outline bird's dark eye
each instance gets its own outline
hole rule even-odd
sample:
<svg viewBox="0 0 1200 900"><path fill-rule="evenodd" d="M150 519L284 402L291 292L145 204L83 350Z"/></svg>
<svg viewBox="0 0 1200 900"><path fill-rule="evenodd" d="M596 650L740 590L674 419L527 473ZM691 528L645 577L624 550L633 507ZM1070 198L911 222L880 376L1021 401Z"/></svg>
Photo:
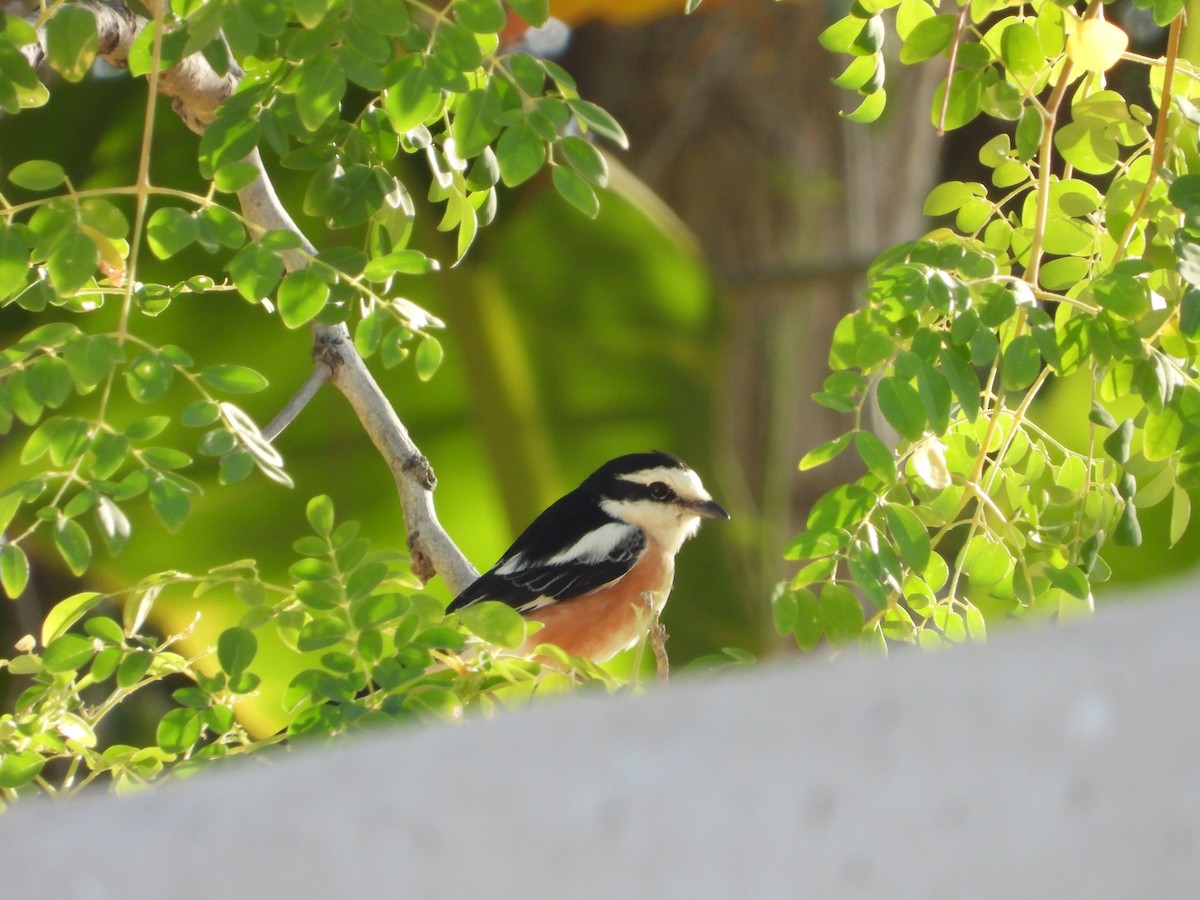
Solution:
<svg viewBox="0 0 1200 900"><path fill-rule="evenodd" d="M674 493L670 487L664 483L660 482L655 482L648 485L648 490L651 498L657 501L665 501L674 497Z"/></svg>

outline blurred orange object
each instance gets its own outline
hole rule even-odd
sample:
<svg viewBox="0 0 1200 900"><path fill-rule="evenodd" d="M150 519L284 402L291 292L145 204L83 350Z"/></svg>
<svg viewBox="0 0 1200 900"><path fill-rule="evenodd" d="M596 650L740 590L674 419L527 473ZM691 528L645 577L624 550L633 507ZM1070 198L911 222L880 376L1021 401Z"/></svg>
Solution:
<svg viewBox="0 0 1200 900"><path fill-rule="evenodd" d="M684 16L685 0L550 0L551 15L573 26L594 20L598 20L614 24L630 24L673 15ZM706 9L732 0L704 0L697 11L702 12Z"/></svg>

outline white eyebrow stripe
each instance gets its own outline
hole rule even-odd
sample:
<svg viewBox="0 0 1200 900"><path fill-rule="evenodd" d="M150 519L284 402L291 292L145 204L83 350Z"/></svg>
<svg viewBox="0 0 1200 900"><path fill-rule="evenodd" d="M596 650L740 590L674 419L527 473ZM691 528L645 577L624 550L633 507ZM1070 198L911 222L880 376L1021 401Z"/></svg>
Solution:
<svg viewBox="0 0 1200 900"><path fill-rule="evenodd" d="M633 526L623 523L608 523L588 533L571 545L540 564L545 565L554 565L566 563L593 563L608 559L614 555L614 550L628 541L631 532L637 529Z"/></svg>
<svg viewBox="0 0 1200 900"><path fill-rule="evenodd" d="M640 484L650 484L656 482L663 482L669 486L681 497L687 499L709 500L711 497L704 487L698 475L693 470L667 467L663 466L618 476L622 479Z"/></svg>

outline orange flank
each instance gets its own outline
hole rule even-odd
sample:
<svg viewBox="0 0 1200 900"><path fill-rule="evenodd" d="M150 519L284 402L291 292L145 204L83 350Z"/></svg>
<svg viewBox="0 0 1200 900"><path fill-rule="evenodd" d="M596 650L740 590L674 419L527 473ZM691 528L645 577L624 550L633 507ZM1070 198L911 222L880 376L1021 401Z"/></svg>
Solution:
<svg viewBox="0 0 1200 900"><path fill-rule="evenodd" d="M632 645L643 636L650 626L652 618L643 598L645 592L659 593L655 603L660 609L673 579L674 559L652 540L646 552L638 564L617 581L587 594L558 602L527 614L528 619L542 623L544 627L533 635L522 652L529 652L539 643L555 644L569 654L601 662Z"/></svg>

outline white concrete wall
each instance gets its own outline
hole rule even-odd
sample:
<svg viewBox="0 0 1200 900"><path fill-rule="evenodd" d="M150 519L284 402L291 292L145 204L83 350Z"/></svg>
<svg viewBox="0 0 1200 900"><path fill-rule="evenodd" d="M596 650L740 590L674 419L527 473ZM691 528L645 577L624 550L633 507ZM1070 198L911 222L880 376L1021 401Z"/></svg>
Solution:
<svg viewBox="0 0 1200 900"><path fill-rule="evenodd" d="M847 658L832 665L783 662L731 677L683 681L640 698L574 698L466 726L407 730L275 757L272 765L237 765L123 800L101 795L60 804L28 803L0 817L0 898L323 897L715 897L1200 897L1200 599L1177 587L1174 597L1108 608L1088 623L999 636L990 643L936 655L900 654L888 661Z"/></svg>

